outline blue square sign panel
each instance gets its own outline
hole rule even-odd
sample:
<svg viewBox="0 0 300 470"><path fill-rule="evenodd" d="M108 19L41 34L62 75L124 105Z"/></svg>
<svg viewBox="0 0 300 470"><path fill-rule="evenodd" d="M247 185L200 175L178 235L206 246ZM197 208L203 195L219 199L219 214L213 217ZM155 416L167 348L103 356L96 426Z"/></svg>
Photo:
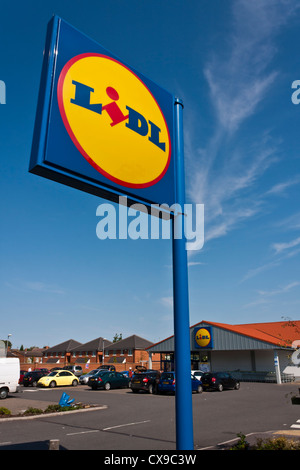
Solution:
<svg viewBox="0 0 300 470"><path fill-rule="evenodd" d="M195 327L193 332L194 338L194 348L197 349L213 349L213 339L212 328L210 327L206 327L200 326L202 327Z"/></svg>
<svg viewBox="0 0 300 470"><path fill-rule="evenodd" d="M55 15L48 26L37 111L29 171L104 198L116 201L120 195L127 196L130 201L138 201L147 205L154 204L166 204L170 206L175 202L174 177L174 96L126 64L100 45Z"/></svg>

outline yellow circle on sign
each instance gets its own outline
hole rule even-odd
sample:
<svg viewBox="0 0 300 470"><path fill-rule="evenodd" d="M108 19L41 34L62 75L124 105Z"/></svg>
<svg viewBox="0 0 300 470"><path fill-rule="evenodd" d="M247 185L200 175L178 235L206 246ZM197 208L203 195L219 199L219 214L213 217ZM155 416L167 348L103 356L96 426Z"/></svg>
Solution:
<svg viewBox="0 0 300 470"><path fill-rule="evenodd" d="M211 337L210 333L207 329L203 328L202 328L198 330L195 335L195 340L197 344L201 347L205 347L206 346L210 343L211 339Z"/></svg>
<svg viewBox="0 0 300 470"><path fill-rule="evenodd" d="M59 78L57 90L59 108L65 126L72 140L80 152L95 169L111 180L126 187L148 187L159 181L167 171L170 162L171 148L169 131L163 114L153 95L142 81L128 68L113 58L103 55L91 53L92 54L82 54L71 59L64 67Z"/></svg>

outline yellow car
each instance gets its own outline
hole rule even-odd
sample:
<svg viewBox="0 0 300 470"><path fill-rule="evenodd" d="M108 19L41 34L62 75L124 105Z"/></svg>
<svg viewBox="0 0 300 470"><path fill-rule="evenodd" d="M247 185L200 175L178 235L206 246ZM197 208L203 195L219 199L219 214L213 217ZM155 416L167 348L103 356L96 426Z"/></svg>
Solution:
<svg viewBox="0 0 300 470"><path fill-rule="evenodd" d="M58 370L52 372L38 380L37 386L49 387L53 388L57 386L70 386L68 385L77 386L79 382L78 378L72 373L72 372L64 370Z"/></svg>

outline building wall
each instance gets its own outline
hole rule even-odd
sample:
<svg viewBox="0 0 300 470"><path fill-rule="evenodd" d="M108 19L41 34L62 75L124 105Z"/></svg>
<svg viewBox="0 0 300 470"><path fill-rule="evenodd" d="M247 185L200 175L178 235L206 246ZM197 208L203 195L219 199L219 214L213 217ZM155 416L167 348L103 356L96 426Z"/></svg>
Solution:
<svg viewBox="0 0 300 470"><path fill-rule="evenodd" d="M258 350L256 351L255 352L255 357L256 371L260 372L261 371L272 371L272 373L275 369L274 362L274 352L273 350L269 351ZM279 356L279 361L281 367L281 361Z"/></svg>
<svg viewBox="0 0 300 470"><path fill-rule="evenodd" d="M43 364L38 367L54 368L55 366L60 367L67 365L81 365L84 371L88 371L100 367L102 363L102 352L98 352L86 351L87 352L74 354L70 353L62 354L61 353L50 355L43 359ZM129 370L130 366L133 370L136 365L142 365L148 368L149 366L149 356L148 352L141 350L133 350L132 354L124 353L119 350L106 352L105 351L104 364L114 365L117 371ZM153 354L155 362L160 364L160 354ZM47 360L51 360L51 362L47 362Z"/></svg>
<svg viewBox="0 0 300 470"><path fill-rule="evenodd" d="M245 371L252 371L252 366L251 351L212 351L211 354L210 369L213 371L237 370L237 369Z"/></svg>

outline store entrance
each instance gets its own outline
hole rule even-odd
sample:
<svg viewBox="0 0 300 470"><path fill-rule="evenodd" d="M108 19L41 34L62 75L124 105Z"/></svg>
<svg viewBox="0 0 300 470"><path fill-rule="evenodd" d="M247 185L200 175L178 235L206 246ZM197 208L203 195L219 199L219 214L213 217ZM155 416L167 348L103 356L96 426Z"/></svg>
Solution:
<svg viewBox="0 0 300 470"><path fill-rule="evenodd" d="M210 352L208 351L202 351L198 352L191 352L191 370L200 370L206 372L210 371Z"/></svg>

